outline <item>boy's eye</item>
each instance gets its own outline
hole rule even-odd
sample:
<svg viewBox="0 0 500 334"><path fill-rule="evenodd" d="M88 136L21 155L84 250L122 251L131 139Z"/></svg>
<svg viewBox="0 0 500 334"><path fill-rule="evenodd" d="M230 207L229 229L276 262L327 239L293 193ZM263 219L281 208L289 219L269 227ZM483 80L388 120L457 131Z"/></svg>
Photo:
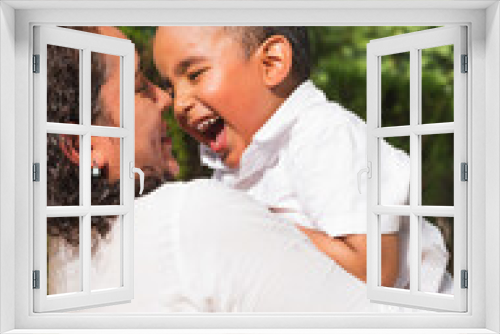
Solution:
<svg viewBox="0 0 500 334"><path fill-rule="evenodd" d="M197 79L205 70L206 69L202 69L195 71L188 74L188 79L192 81Z"/></svg>

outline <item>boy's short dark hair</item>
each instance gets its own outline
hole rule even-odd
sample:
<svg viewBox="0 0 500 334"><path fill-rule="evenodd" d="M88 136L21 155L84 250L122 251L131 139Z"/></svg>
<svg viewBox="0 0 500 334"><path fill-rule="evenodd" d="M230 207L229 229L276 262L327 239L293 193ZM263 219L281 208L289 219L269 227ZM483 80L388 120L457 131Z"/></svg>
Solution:
<svg viewBox="0 0 500 334"><path fill-rule="evenodd" d="M241 26L237 27L224 27L229 31L237 34L243 47L246 57L249 58L253 53L265 40L274 35L282 35L289 41L292 47L292 64L291 77L299 84L309 79L311 68L311 55L308 35L306 27L294 26Z"/></svg>

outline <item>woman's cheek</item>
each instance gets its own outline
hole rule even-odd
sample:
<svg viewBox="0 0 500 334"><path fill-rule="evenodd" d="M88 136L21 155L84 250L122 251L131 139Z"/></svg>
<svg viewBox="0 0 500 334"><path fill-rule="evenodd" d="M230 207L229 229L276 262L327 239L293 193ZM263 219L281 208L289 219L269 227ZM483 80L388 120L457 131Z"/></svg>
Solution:
<svg viewBox="0 0 500 334"><path fill-rule="evenodd" d="M119 81L114 80L114 78L110 78L106 84L102 86L101 92L103 99L103 103L112 123L114 124L105 124L105 126L120 126L120 86Z"/></svg>

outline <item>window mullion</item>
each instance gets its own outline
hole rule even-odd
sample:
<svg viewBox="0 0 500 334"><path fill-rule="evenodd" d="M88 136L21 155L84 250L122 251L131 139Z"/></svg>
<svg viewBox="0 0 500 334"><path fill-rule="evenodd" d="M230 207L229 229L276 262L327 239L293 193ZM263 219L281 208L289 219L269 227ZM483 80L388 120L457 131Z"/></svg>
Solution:
<svg viewBox="0 0 500 334"><path fill-rule="evenodd" d="M110 216L121 215L126 214L130 212L130 208L124 205L99 205L97 206L50 206L46 208L47 217L82 217L89 213L94 216Z"/></svg>
<svg viewBox="0 0 500 334"><path fill-rule="evenodd" d="M47 122L47 133L50 134L82 135L89 133L93 136L109 137L118 138L123 138L128 136L130 132L128 129L126 129L115 127L93 126L87 125L71 124L59 123Z"/></svg>
<svg viewBox="0 0 500 334"><path fill-rule="evenodd" d="M418 218L414 213L414 208L420 204L419 198L420 186L420 142L419 137L413 130L418 126L419 122L421 89L420 82L420 72L419 49L412 49L410 52L410 126L412 129L410 136L410 206L411 210L410 217L410 249L409 253L410 261L410 290L413 294L418 291L419 273L419 223Z"/></svg>
<svg viewBox="0 0 500 334"><path fill-rule="evenodd" d="M84 293L90 293L90 278L91 256L91 218L90 214L91 196L91 133L87 131L82 137L82 144L80 166L80 187L82 203L83 207L90 209L81 219L80 247L81 261L82 289ZM82 97L81 101L82 123L83 127L89 129L91 122L91 52L88 48L82 50L83 65L80 71L82 71L81 76Z"/></svg>
<svg viewBox="0 0 500 334"><path fill-rule="evenodd" d="M84 216L80 218L80 243L79 247L81 256L81 261L80 263L81 267L80 272L82 276L81 278L82 286L82 291L85 293L90 293L90 277L91 255L91 217L89 213Z"/></svg>
<svg viewBox="0 0 500 334"><path fill-rule="evenodd" d="M393 137L408 136L412 133L419 135L429 135L440 134L455 133L455 126L454 122L447 122L445 123L419 124L415 125L405 126L399 126L378 128L374 130L374 135L379 138L386 138Z"/></svg>
<svg viewBox="0 0 500 334"><path fill-rule="evenodd" d="M373 207L372 208L372 212L376 214L408 216L411 214L415 214L420 216L441 217L454 217L455 213L455 208L452 206L421 206L417 205L412 207L404 205L378 205Z"/></svg>
<svg viewBox="0 0 500 334"><path fill-rule="evenodd" d="M80 164L80 183L82 205L89 208L91 204L91 176L90 172L91 162L91 136L89 131L87 131L83 134ZM83 52L82 59L83 65L80 70L82 72L81 77L82 97L80 101L82 112L82 124L84 128L89 129L91 122L91 59L90 57L91 53L89 49L84 49Z"/></svg>

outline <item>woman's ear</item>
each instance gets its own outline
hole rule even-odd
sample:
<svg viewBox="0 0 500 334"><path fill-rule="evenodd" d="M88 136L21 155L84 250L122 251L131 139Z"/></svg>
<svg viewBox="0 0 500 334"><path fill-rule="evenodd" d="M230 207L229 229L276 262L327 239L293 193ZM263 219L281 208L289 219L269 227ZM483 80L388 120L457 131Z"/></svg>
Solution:
<svg viewBox="0 0 500 334"><path fill-rule="evenodd" d="M110 155L114 153L113 144L118 145L118 153L119 151L119 146L120 142L119 138L97 137L91 137L91 161L92 165L96 164L98 168L102 168L105 166L109 165L110 161Z"/></svg>
<svg viewBox="0 0 500 334"><path fill-rule="evenodd" d="M109 164L109 157L103 152L111 152L112 145L109 138L103 137L92 137L91 144L92 149L91 154L91 162L99 167ZM59 141L60 148L65 156L75 165L79 165L80 161L80 148L79 143L75 140L75 136L65 135L60 135L60 143Z"/></svg>
<svg viewBox="0 0 500 334"><path fill-rule="evenodd" d="M75 141L74 136L60 134L59 146L64 155L74 164L79 165L79 143Z"/></svg>
<svg viewBox="0 0 500 334"><path fill-rule="evenodd" d="M120 180L120 144L121 142L120 138L108 137L100 137L96 136L91 138L91 145L92 149L91 154L91 160L92 166L101 169L106 169L107 173L106 176L111 180Z"/></svg>
<svg viewBox="0 0 500 334"><path fill-rule="evenodd" d="M268 87L273 88L283 83L285 79L289 76L292 66L292 47L288 39L281 35L270 36L266 41L264 41L259 49L259 54L262 67L263 78L264 82Z"/></svg>

